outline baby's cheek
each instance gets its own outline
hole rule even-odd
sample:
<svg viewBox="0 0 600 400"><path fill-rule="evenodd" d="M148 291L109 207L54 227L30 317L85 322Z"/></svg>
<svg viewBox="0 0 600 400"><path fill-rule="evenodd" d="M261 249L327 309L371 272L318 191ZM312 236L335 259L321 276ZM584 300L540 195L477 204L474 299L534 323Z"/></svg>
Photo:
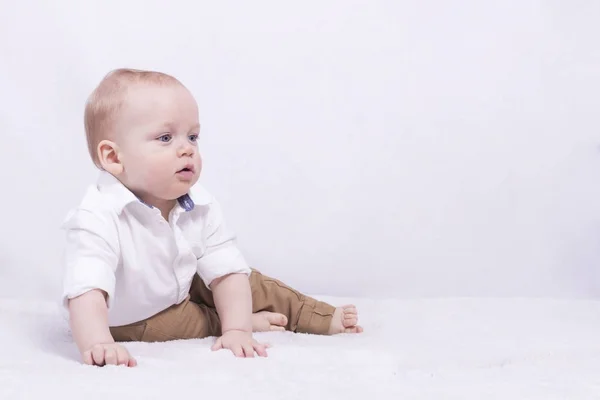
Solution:
<svg viewBox="0 0 600 400"><path fill-rule="evenodd" d="M161 157L160 155L151 155L147 161L148 165L147 170L150 174L164 174L171 171L171 169L175 168L173 165L173 161L165 157Z"/></svg>
<svg viewBox="0 0 600 400"><path fill-rule="evenodd" d="M143 179L147 182L154 184L160 183L166 176L170 174L169 166L158 162L148 162L143 169Z"/></svg>

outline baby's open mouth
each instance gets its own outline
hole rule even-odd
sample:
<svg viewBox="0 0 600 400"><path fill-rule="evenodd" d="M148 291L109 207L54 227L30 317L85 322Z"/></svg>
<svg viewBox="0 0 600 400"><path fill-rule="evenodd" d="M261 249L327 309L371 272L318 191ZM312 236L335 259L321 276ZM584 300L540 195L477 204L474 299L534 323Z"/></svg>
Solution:
<svg viewBox="0 0 600 400"><path fill-rule="evenodd" d="M194 172L194 168L192 165L188 165L183 168L178 171L177 170L176 176L185 181L189 181L193 178L195 174Z"/></svg>
<svg viewBox="0 0 600 400"><path fill-rule="evenodd" d="M194 172L194 168L193 165L188 164L183 168L176 172L179 172L177 173L186 172Z"/></svg>

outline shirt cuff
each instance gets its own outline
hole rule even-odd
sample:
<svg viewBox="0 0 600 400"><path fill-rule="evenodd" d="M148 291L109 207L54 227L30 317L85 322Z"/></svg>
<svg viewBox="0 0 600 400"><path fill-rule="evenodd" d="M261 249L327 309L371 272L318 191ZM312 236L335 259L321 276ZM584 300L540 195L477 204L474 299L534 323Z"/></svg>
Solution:
<svg viewBox="0 0 600 400"><path fill-rule="evenodd" d="M197 268L198 274L204 282L209 290L211 282L216 279L232 273L241 273L250 276L251 270L239 249L235 245L231 245L222 248L202 257L198 261Z"/></svg>
<svg viewBox="0 0 600 400"><path fill-rule="evenodd" d="M111 268L107 267L104 263L100 262L96 259L78 259L76 266L72 268L67 272L62 299L62 303L63 307L68 308L68 301L73 298L77 297L90 291L97 289L107 292L107 307L110 308L113 304L113 298L115 287L115 275Z"/></svg>

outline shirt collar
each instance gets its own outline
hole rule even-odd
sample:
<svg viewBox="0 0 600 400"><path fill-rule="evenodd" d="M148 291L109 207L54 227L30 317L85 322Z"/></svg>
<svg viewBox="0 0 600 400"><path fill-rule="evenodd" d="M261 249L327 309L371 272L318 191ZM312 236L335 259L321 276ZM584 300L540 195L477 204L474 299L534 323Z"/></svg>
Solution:
<svg viewBox="0 0 600 400"><path fill-rule="evenodd" d="M144 203L115 177L111 174L105 171L101 171L97 181L97 186L99 191L109 196L110 200L117 211L121 212L128 204L135 203L143 204L151 208L153 207ZM208 205L211 201L205 190L197 189L189 192L178 198L177 205L181 210L186 212L191 211L197 206Z"/></svg>

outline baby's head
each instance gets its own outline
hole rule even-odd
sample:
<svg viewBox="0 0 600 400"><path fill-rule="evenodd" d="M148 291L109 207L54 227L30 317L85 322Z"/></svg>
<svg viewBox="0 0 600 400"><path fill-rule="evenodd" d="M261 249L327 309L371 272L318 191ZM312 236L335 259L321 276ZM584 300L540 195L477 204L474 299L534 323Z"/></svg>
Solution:
<svg viewBox="0 0 600 400"><path fill-rule="evenodd" d="M172 201L185 194L198 180L201 169L201 160L196 143L200 128L197 103L191 93L175 78L161 72L119 69L109 73L91 94L86 105L84 119L89 151L93 161L100 168L112 174L146 203L159 207L166 201Z"/></svg>

